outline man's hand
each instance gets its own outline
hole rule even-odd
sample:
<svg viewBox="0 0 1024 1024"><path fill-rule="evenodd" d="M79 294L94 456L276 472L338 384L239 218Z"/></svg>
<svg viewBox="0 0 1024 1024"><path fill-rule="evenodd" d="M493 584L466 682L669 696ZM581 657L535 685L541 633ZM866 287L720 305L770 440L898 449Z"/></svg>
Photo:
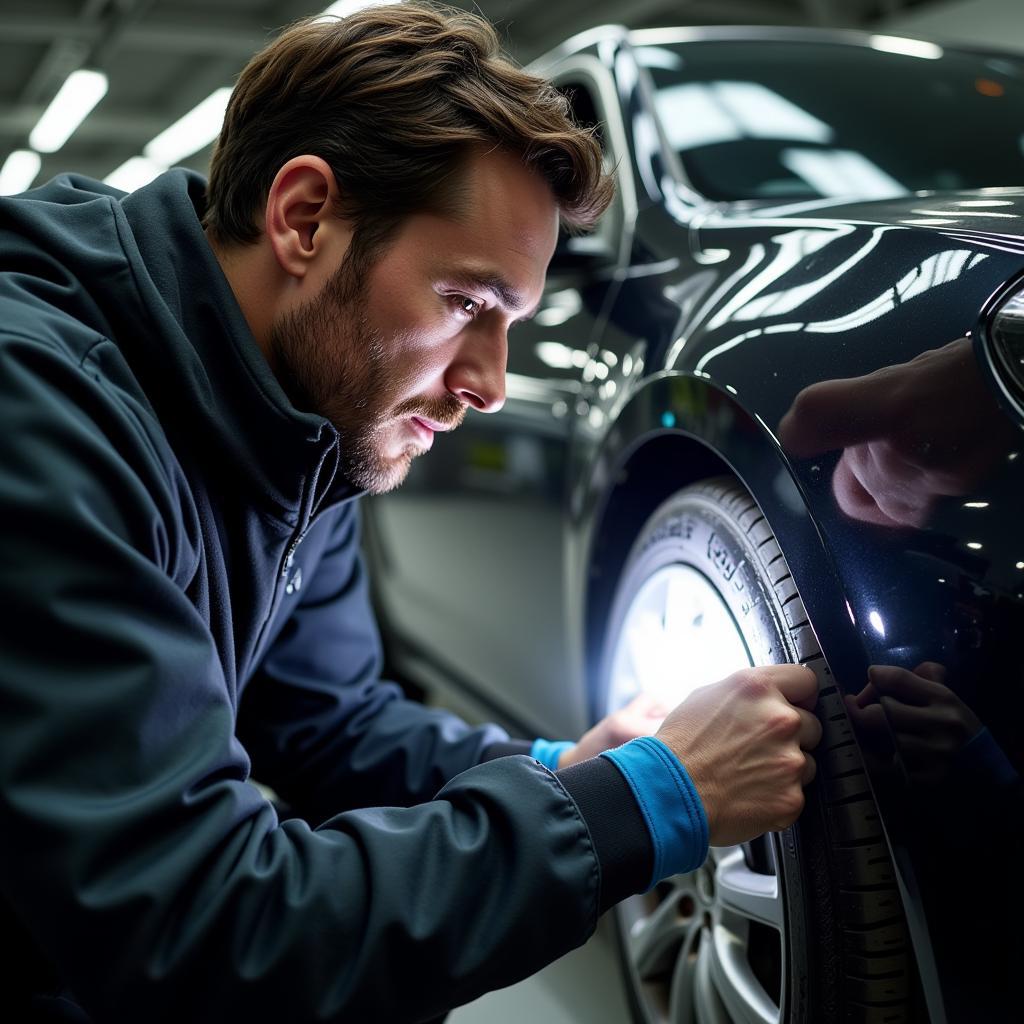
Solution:
<svg viewBox="0 0 1024 1024"><path fill-rule="evenodd" d="M980 376L968 338L962 338L937 349L925 352L907 363L890 366L861 377L820 382L801 391L779 425L779 441L792 456L810 457L836 449L843 449L833 477L833 490L839 507L852 518L881 525L923 527L939 497L967 495L991 473L1000 458L1019 438L1019 432L999 408Z"/></svg>
<svg viewBox="0 0 1024 1024"><path fill-rule="evenodd" d="M845 701L850 718L863 736L879 740L886 739L892 734L909 777L917 784L938 785L947 780L959 753L982 729L982 723L971 709L946 685L946 668L936 662L923 662L912 671L896 666L875 665L869 668L869 682L858 695L846 695Z"/></svg>
<svg viewBox="0 0 1024 1024"><path fill-rule="evenodd" d="M585 734L575 746L563 752L559 759L558 767L563 768L580 761L588 759L640 736L651 735L660 727L669 709L646 694L641 694L628 704L605 718Z"/></svg>
<svg viewBox="0 0 1024 1024"><path fill-rule="evenodd" d="M696 690L667 717L656 736L672 749L685 767L705 806L711 845L723 846L741 843L768 831L786 828L796 820L804 806L803 787L814 778L816 767L813 758L806 753L820 742L822 729L812 710L817 700L817 679L810 669L792 664L743 669L719 683Z"/></svg>

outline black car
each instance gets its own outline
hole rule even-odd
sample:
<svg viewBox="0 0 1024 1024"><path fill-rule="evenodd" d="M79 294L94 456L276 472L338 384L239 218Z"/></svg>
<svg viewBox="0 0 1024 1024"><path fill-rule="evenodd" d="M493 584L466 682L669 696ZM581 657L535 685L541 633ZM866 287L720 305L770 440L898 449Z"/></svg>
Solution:
<svg viewBox="0 0 1024 1024"><path fill-rule="evenodd" d="M578 120L595 127L617 179L618 198L593 236L561 239L538 314L511 334L506 405L497 416L475 416L416 465L402 491L368 503L366 527L379 608L396 671L472 713L498 719L523 736L571 737L642 690L671 703L743 665L799 660L818 671L824 738L805 812L793 828L737 848L715 849L699 872L669 880L617 907L624 975L639 1022L1018 1021L1015 991L1022 954L1022 760L1024 756L1024 486L1024 59L1001 54L957 51L914 39L773 29L628 30L608 26L577 37L537 64L569 98Z"/></svg>

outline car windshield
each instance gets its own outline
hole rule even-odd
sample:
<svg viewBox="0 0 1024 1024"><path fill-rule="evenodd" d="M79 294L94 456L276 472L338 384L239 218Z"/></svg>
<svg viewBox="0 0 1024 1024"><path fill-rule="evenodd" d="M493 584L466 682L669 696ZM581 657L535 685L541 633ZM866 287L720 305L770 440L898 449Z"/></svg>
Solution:
<svg viewBox="0 0 1024 1024"><path fill-rule="evenodd" d="M778 41L706 41L637 46L635 53L655 84L655 106L668 142L678 154L691 186L709 198L720 200L845 196L884 198L920 190L952 190L1024 185L1024 59L946 51L932 43L874 36L870 46L834 43Z"/></svg>

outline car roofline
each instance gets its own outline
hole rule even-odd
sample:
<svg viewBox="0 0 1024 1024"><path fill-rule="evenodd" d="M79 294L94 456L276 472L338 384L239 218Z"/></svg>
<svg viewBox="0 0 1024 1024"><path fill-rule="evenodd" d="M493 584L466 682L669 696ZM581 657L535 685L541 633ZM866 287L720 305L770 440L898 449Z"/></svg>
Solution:
<svg viewBox="0 0 1024 1024"><path fill-rule="evenodd" d="M684 26L630 29L620 24L605 24L582 31L530 62L529 69L541 73L549 66L569 56L608 41L633 45L652 45L688 42L747 41L829 43L878 49L877 40L904 40L910 43L929 43L959 53L1024 60L1019 52L962 43L949 44L926 36L914 36L854 29L836 29L801 26L716 25Z"/></svg>

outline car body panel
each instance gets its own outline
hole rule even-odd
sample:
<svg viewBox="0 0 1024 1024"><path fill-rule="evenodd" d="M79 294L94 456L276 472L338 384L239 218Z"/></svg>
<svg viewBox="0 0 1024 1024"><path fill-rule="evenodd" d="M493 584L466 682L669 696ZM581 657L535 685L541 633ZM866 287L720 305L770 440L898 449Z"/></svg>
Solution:
<svg viewBox="0 0 1024 1024"><path fill-rule="evenodd" d="M630 67L628 33L600 30L541 65L602 78L587 61L603 65L619 106L607 133L636 200L618 212L617 234L629 247L603 269L554 262L541 312L511 337L508 407L495 417L472 417L415 467L401 493L374 500L370 517L379 604L400 666L424 658L503 720L529 734L576 735L596 716L593 691L611 588L638 526L662 499L699 476L731 471L750 489L779 539L839 689L856 695L871 664L912 667L929 660L947 665L949 687L987 726L1005 760L982 771L939 756L922 774L920 750L904 751L895 731L887 749L861 739L898 874L930 1020L1006 1019L1011 996L1004 983L1022 946L1014 925L1024 902L1019 870L972 873L970 896L949 897L973 858L1019 854L1021 826L1019 773L1024 756L1024 669L1015 638L1024 618L1024 433L974 491L939 502L926 529L881 527L851 519L838 508L831 484L839 452L791 460L777 441L778 424L802 388L819 381L866 375L972 334L979 346L993 296L1024 275L1024 188L917 194L885 200L707 203L689 189L659 141L642 75Z"/></svg>

